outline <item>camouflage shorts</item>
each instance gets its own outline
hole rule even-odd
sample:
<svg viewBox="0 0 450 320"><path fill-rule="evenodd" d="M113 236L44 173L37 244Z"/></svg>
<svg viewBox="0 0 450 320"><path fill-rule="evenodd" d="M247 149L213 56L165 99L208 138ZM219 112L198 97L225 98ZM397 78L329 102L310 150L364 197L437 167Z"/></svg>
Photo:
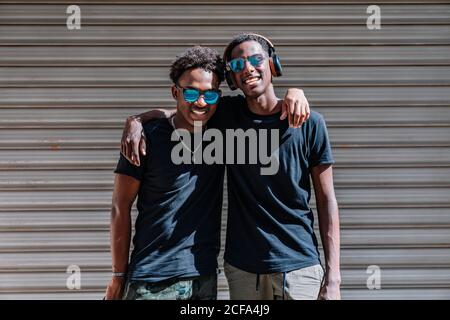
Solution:
<svg viewBox="0 0 450 320"><path fill-rule="evenodd" d="M140 281L131 281L126 283L123 299L126 300L217 300L217 274L212 274L180 279L171 279L155 283Z"/></svg>

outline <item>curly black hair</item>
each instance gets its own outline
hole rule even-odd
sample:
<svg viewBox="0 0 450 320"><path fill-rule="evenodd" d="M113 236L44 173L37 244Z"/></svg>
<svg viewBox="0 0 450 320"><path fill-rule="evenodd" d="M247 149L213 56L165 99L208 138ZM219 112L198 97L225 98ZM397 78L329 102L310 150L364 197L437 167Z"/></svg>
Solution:
<svg viewBox="0 0 450 320"><path fill-rule="evenodd" d="M186 50L173 61L170 68L170 77L172 81L176 84L183 73L187 70L196 68L200 68L206 71L215 72L219 80L219 85L224 79L224 65L221 57L216 50L206 47L199 46L195 46Z"/></svg>
<svg viewBox="0 0 450 320"><path fill-rule="evenodd" d="M270 56L270 46L268 42L263 38L255 34L251 33L241 33L234 37L230 43L228 45L224 54L225 59L225 63L231 60L231 53L234 48L240 44L247 41L255 41L259 43L264 51L268 53Z"/></svg>

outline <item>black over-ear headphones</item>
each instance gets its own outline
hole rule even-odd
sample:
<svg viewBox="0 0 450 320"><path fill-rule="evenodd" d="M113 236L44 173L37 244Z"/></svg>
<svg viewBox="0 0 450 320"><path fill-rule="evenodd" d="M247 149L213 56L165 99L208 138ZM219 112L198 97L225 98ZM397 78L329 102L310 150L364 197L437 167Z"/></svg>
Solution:
<svg viewBox="0 0 450 320"><path fill-rule="evenodd" d="M280 60L277 54L275 54L275 48L270 40L263 36L258 34L252 33L248 35L253 35L262 39L268 44L269 48L268 54L269 56L269 62L271 73L273 77L280 77L282 74L282 68ZM225 64L225 78L228 85L231 90L236 90L237 88L233 82L232 78L231 73L232 72L227 64L227 57L229 53L230 49L230 45L228 45L224 51L223 60Z"/></svg>

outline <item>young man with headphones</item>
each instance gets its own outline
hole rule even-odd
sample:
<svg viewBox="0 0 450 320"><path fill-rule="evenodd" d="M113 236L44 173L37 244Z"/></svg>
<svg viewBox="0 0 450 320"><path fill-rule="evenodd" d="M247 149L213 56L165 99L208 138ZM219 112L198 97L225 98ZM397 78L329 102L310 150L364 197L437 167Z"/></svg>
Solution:
<svg viewBox="0 0 450 320"><path fill-rule="evenodd" d="M288 121L282 117L285 100L277 99L271 79L282 74L280 61L271 42L263 36L255 34L242 34L233 39L225 50L226 80L231 89L240 89L246 96L222 97L211 125L225 133L228 129L240 130L267 130L268 134L276 130L279 139L277 152L279 164L278 171L272 175L261 175L262 163L253 164L236 161L227 165L228 197L228 217L225 256L225 273L230 287L230 299L340 299L339 222L337 202L334 193L332 170L333 159L324 119L318 112L312 112L310 117L300 128L292 125L292 111ZM130 159L139 146L141 130L139 121L133 120L133 125L125 128L122 143L122 152ZM309 202L311 195L310 177L313 182L316 199L321 237L325 255L325 275L320 261L317 239L313 230L314 217ZM142 122L159 116L149 113L141 117ZM136 156L132 159L136 164Z"/></svg>
<svg viewBox="0 0 450 320"><path fill-rule="evenodd" d="M227 165L228 197L228 218L225 256L225 272L229 286L231 299L340 299L340 247L338 207L334 192L332 172L333 159L325 122L320 114L313 111L309 119L298 129L289 127L287 122L279 119L282 101L276 97L271 78L281 76L281 65L272 43L264 37L256 34L243 34L232 40L225 50L226 79L231 89L240 89L246 98L229 98L229 104L233 105L233 112L224 113L221 119L222 129L249 128L279 130L280 141L278 153L279 167L277 174L269 176L259 175L259 165ZM325 255L325 276L319 257L318 244L313 227L314 217L309 202L311 195L310 177L313 181L318 213L320 232Z"/></svg>

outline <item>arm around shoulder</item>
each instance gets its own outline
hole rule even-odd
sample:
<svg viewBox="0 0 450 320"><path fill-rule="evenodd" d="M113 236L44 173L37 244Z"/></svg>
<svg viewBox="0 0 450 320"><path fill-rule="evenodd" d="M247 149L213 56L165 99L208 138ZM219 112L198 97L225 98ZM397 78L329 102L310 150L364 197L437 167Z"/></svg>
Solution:
<svg viewBox="0 0 450 320"><path fill-rule="evenodd" d="M126 120L123 131L121 141L121 152L128 161L136 166L140 166L140 155L146 155L146 139L142 125L152 120L164 118L168 118L172 116L176 113L176 109L154 109L138 115L129 116Z"/></svg>

